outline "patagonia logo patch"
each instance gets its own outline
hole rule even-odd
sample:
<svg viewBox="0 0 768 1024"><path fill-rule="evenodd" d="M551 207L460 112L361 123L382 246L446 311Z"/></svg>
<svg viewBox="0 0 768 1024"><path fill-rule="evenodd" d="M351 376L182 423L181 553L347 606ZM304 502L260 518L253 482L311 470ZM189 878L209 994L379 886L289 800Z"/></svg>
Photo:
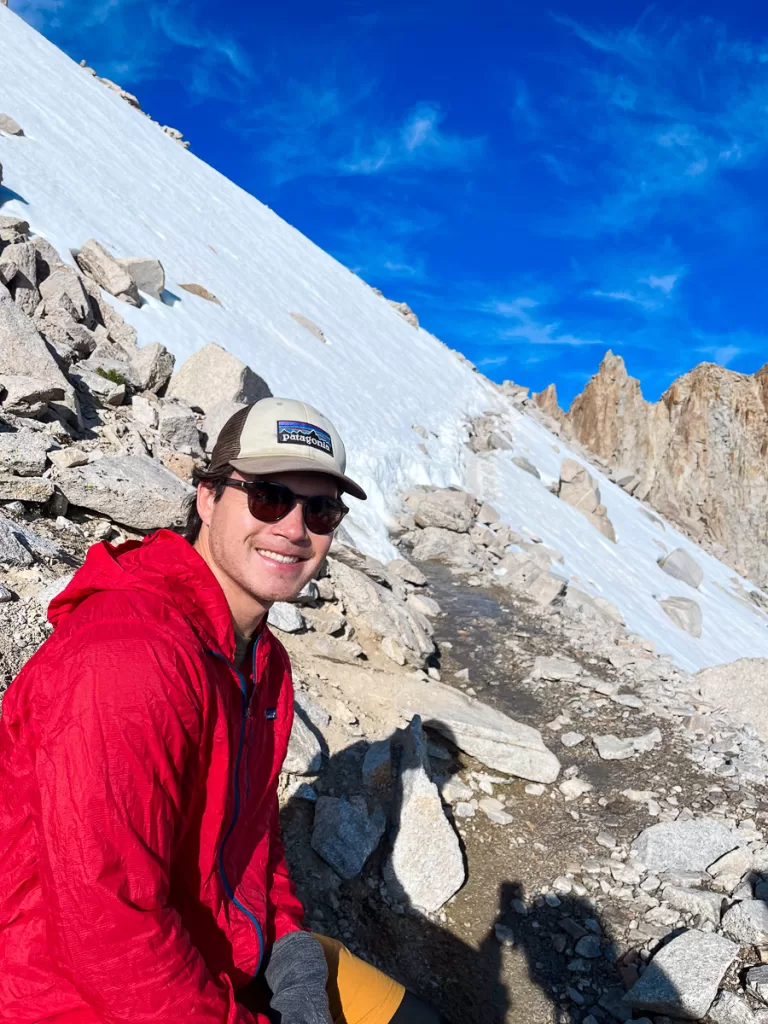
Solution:
<svg viewBox="0 0 768 1024"><path fill-rule="evenodd" d="M271 708L267 708L265 713L265 717L267 721L272 721L276 720L277 716L277 709L273 707Z"/></svg>
<svg viewBox="0 0 768 1024"><path fill-rule="evenodd" d="M298 444L318 449L333 458L333 449L331 437L328 432L310 423L294 421L277 421L277 441L281 444Z"/></svg>

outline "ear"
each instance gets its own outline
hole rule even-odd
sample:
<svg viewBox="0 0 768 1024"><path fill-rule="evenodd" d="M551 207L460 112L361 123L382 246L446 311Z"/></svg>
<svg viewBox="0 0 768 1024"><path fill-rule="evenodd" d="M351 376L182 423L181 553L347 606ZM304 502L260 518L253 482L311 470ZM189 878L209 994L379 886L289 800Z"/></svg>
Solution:
<svg viewBox="0 0 768 1024"><path fill-rule="evenodd" d="M196 499L198 515L204 525L209 526L212 518L215 501L215 486L201 482L198 486Z"/></svg>

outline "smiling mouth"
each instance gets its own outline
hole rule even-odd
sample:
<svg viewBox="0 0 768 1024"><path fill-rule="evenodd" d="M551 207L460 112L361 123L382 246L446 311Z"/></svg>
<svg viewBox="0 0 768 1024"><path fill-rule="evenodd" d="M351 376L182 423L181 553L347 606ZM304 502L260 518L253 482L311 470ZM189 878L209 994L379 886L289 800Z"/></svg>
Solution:
<svg viewBox="0 0 768 1024"><path fill-rule="evenodd" d="M274 561L285 564L296 564L303 560L296 556L292 556L281 554L265 549L261 549L257 548L256 551L262 556Z"/></svg>

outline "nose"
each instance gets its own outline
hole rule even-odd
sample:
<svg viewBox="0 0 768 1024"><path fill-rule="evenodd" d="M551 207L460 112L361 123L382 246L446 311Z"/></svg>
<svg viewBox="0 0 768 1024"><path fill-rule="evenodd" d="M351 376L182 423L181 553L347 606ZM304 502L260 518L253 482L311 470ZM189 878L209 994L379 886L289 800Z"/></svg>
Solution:
<svg viewBox="0 0 768 1024"><path fill-rule="evenodd" d="M288 515L274 524L274 532L294 543L298 543L307 539L308 535L303 515L303 504L298 502Z"/></svg>

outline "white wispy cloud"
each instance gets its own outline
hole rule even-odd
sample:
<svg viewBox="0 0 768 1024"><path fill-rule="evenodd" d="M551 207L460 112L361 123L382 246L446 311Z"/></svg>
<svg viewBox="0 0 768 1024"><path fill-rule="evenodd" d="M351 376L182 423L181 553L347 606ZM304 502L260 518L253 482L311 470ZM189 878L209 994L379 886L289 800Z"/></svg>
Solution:
<svg viewBox="0 0 768 1024"><path fill-rule="evenodd" d="M726 194L734 204L732 172L755 168L768 154L768 134L765 130L765 111L768 106L768 63L765 58L766 48L731 39L723 25L710 18L672 19L651 6L635 25L600 31L570 18L556 16L556 20L587 48L573 75L567 97L551 103L542 146L567 122L572 127L570 154L544 161L562 182L569 179L562 169L572 163L590 176L599 200L590 199L569 217L572 232L586 236L620 232L640 227L662 214L670 220L686 219L692 211L686 200L716 208Z"/></svg>
<svg viewBox="0 0 768 1024"><path fill-rule="evenodd" d="M736 330L720 334L700 330L692 331L692 336L697 344L692 351L698 356L727 367L738 359L746 372L753 373L766 363L765 355L768 340L765 336L744 330Z"/></svg>
<svg viewBox="0 0 768 1024"><path fill-rule="evenodd" d="M640 283L647 284L650 288L660 290L666 295L670 295L680 277L680 273L672 273L661 276L651 275L647 278L643 279Z"/></svg>
<svg viewBox="0 0 768 1024"><path fill-rule="evenodd" d="M675 301L675 287L686 271L683 267L675 272L663 274L649 274L631 279L629 284L622 287L592 288L589 293L592 297L626 303L650 313L654 313L668 311ZM622 275L614 272L611 276L613 280ZM625 282L628 276L624 274Z"/></svg>
<svg viewBox="0 0 768 1024"><path fill-rule="evenodd" d="M607 291L599 289L594 289L589 293L594 297L629 303L647 309L655 308L654 303L638 294L630 291Z"/></svg>
<svg viewBox="0 0 768 1024"><path fill-rule="evenodd" d="M295 79L267 80L265 91L271 94L269 102L253 107L244 118L238 113L238 130L245 134L263 137L269 140L261 152L261 159L272 168L273 181L278 184L310 176L331 178L384 176L404 172L426 173L451 168L460 169L470 167L485 151L486 139L446 130L447 116L438 103L422 102L404 113L399 120L387 121L377 95L380 82L369 76L332 68L310 83Z"/></svg>
<svg viewBox="0 0 768 1024"><path fill-rule="evenodd" d="M729 363L733 361L736 357L740 355L742 350L737 345L728 345L714 349L714 358L716 363L727 367Z"/></svg>
<svg viewBox="0 0 768 1024"><path fill-rule="evenodd" d="M522 296L513 300L493 301L484 305L484 311L507 321L514 321L513 326L505 326L498 329L496 335L499 340L506 341L520 339L537 346L559 346L568 347L599 346L608 347L603 339L577 336L563 329L561 323L556 320L547 322L531 313L541 306L538 301L528 296Z"/></svg>

